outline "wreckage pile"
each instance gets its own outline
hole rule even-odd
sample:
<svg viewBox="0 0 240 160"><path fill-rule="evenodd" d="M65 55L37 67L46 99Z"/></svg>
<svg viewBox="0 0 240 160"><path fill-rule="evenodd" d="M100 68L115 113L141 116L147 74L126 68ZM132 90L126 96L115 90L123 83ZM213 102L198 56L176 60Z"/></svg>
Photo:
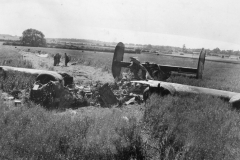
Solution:
<svg viewBox="0 0 240 160"><path fill-rule="evenodd" d="M62 109L71 108L76 108L80 107L89 106L103 107L118 106L134 104L139 104L143 102L143 96L142 94L146 86L131 83L130 81L125 78L121 80L110 84L106 83L105 84L97 83L93 85L89 86L84 86L75 84L64 86L57 81L50 81L46 84L42 84L38 81L34 82L32 89L27 94L26 91L28 90L19 90L12 92L8 94L6 93L2 94L2 98L7 102L11 101L17 106L26 102L30 100L35 103L50 109L58 108Z"/></svg>
<svg viewBox="0 0 240 160"><path fill-rule="evenodd" d="M131 62L126 72L121 72L120 76L115 76L115 82L108 84L109 83L103 84L99 82L93 85L89 86L78 85L73 82L73 77L65 73L61 73L46 71L26 69L6 67L2 67L4 71L11 70L15 70L29 73L38 75L35 80L34 84L30 87L30 91L26 99L45 107L49 109L52 108L66 109L67 108L76 108L80 107L87 106L109 107L114 105L119 106L126 104L127 105L131 104L142 103L146 98L148 93L144 90L148 87L146 84L137 84L130 82L133 80L147 80L151 79L160 80L168 78L170 76L161 71L161 70L158 66L150 63L144 66L140 63L138 59L134 57L131 57Z"/></svg>
<svg viewBox="0 0 240 160"><path fill-rule="evenodd" d="M53 72L49 73L40 74L37 78L30 90L30 92L26 98L35 103L50 109L51 108L58 108L62 109L69 108L76 108L80 107L87 106L109 107L114 105L118 106L134 104L139 104L146 100L145 90L147 87L147 85L141 84L135 84L130 81L135 80L158 79L164 77L160 69L155 65L153 66L149 64L147 69L141 65L139 61L135 58L131 58L132 62L129 68L126 72L121 73L121 76L115 78L115 82L108 84L102 84L98 82L93 85L89 86L78 85L73 82L73 77L72 77L65 73L54 73L55 77L53 77ZM15 100L19 102L19 101L16 97ZM56 78L56 75L61 77ZM62 76L63 80L60 80Z"/></svg>
<svg viewBox="0 0 240 160"><path fill-rule="evenodd" d="M139 103L143 102L143 98L142 93L146 87L140 85L136 85L125 79L122 79L121 81L110 84L106 83L106 84L97 83L91 86L80 86L75 84L69 85L65 87L60 83L56 81L51 81L43 85L38 82L35 83L31 91L30 90L30 95L29 99L34 102L48 108L76 108L80 107L87 106L109 107L113 105L119 105Z"/></svg>
<svg viewBox="0 0 240 160"><path fill-rule="evenodd" d="M77 108L86 106L107 107L114 106L112 105L118 106L134 104L139 104L143 102L143 96L142 94L146 87L146 86L138 84L131 83L129 78L126 73L125 76L119 81L109 84L108 83L102 84L99 82L92 85L86 86L74 84L69 85L65 86L58 81L50 81L46 84L42 84L38 81L35 82L28 93L25 92L28 90L20 90L7 94L5 92L3 99L8 102L11 101L15 103L15 105L21 104L30 100L37 104L45 107L49 109L53 109L57 108L60 109L73 108Z"/></svg>

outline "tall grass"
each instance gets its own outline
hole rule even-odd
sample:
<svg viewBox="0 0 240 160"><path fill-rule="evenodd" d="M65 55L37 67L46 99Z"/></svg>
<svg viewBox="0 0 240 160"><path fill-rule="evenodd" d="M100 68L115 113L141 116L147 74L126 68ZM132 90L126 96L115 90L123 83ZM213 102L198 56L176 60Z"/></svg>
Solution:
<svg viewBox="0 0 240 160"><path fill-rule="evenodd" d="M23 59L23 56L19 54L17 49L11 46L3 46L1 42L0 44L0 65L4 65L16 67L29 68L33 68L33 66L31 62L27 60Z"/></svg>
<svg viewBox="0 0 240 160"><path fill-rule="evenodd" d="M113 108L112 109L91 107L87 108L83 108L73 111L70 110L62 113L52 111L48 111L41 107L30 103L24 105L16 108L7 105L0 99L0 128L0 156L11 159L106 159L174 159L178 160L183 159L194 159L198 160L203 159L225 159L230 160L239 158L239 153L240 139L239 135L240 127L240 116L235 110L231 110L227 104L218 99L207 96L191 95L181 95L178 97L159 97L154 95L146 105L144 116L141 123L137 120L137 115L132 112L124 112L124 110Z"/></svg>
<svg viewBox="0 0 240 160"><path fill-rule="evenodd" d="M5 58L7 59L1 59L0 61L0 65L5 66L19 67L24 68L33 68L33 66L31 62L32 61L21 59L11 59Z"/></svg>
<svg viewBox="0 0 240 160"><path fill-rule="evenodd" d="M31 88L35 81L36 76L31 74L23 73L15 71L8 71L7 73L0 76L0 89L5 92L10 92L14 90L22 90L24 89L29 90Z"/></svg>
<svg viewBox="0 0 240 160"><path fill-rule="evenodd" d="M207 96L186 94L188 95L181 95L178 97L167 97L163 98L156 95L152 96L150 101L146 106L144 117L145 127L145 131L149 136L149 145L151 149L148 151L153 157L153 159L191 159L198 160L202 159L211 160L225 159L229 160L234 159L238 159L240 152L240 139L239 135L240 127L240 117L238 113L230 108L229 104L223 103L220 99Z"/></svg>
<svg viewBox="0 0 240 160"><path fill-rule="evenodd" d="M90 112L86 113L77 112L76 114L72 114L71 112L59 113L47 111L41 107L30 104L12 109L5 105L1 99L0 104L2 107L0 109L0 150L0 157L12 159L75 159L143 159L144 157L141 147L140 130L136 118L127 114L128 120L124 119L123 116L127 116L119 109L101 109L93 108Z"/></svg>

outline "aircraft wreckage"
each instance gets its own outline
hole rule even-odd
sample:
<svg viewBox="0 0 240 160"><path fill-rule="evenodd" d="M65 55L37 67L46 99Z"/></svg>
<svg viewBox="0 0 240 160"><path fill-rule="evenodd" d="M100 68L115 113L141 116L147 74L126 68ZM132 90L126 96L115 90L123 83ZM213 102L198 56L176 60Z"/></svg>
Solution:
<svg viewBox="0 0 240 160"><path fill-rule="evenodd" d="M122 67L128 67L133 72L135 77L137 80L130 82L134 83L145 84L149 86L144 91L145 98L148 98L149 94L156 93L162 95L169 94L173 95L176 93L184 93L205 94L210 95L222 98L228 101L235 106L239 105L240 99L240 93L233 92L214 89L185 85L174 83L164 82L172 73L177 72L181 74L195 74L197 78L201 79L203 74L206 52L203 48L201 51L199 57L198 64L198 68L194 68L175 66L155 64L156 63L150 64L152 63L146 62L141 64L139 61L132 57L132 62L123 62L124 51L125 45L121 42L119 42L116 47L115 50L112 65L112 69L113 77L117 79L120 77ZM137 73L139 69L143 70L142 77L138 76Z"/></svg>
<svg viewBox="0 0 240 160"><path fill-rule="evenodd" d="M162 95L169 94L174 95L177 93L183 93L206 94L222 98L229 101L232 104L238 106L240 101L240 93L193 86L174 83L164 82L170 75L175 73L187 75L195 75L196 78L201 79L203 74L206 52L204 49L201 50L198 62L197 68L184 67L178 66L162 65L148 62L140 63L137 58L132 57L130 62L124 62L123 60L125 45L121 42L117 44L115 49L112 64L112 74L116 81L115 86L116 89L108 84L101 85L97 90L98 98L107 106L123 102L122 97L130 97L130 102L125 100L126 104L131 104L131 99L139 100L143 99L146 100L153 92ZM92 97L91 89L80 86L74 85L73 77L66 73L58 73L54 71L50 71L4 66L0 66L0 76L6 77L9 71L15 71L35 75L36 79L31 89L29 99L34 102L44 106L53 106L58 107L59 105L66 106L76 104L77 107L82 101L82 97ZM122 68L128 68L131 74L131 78L126 79L121 72ZM131 88L133 85L138 86L138 95L130 92L137 88ZM143 97L138 97L140 93ZM140 83L143 87L139 86Z"/></svg>

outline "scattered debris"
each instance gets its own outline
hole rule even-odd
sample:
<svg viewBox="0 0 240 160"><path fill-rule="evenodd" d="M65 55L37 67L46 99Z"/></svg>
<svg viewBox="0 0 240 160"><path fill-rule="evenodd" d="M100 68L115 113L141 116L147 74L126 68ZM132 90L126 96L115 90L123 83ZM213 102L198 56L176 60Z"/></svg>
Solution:
<svg viewBox="0 0 240 160"><path fill-rule="evenodd" d="M44 58L47 58L48 56L48 54L36 54L36 56Z"/></svg>
<svg viewBox="0 0 240 160"><path fill-rule="evenodd" d="M86 86L74 84L72 77L67 77L62 74L64 81L64 83L60 83L59 81L53 81L50 79L47 81L42 81L42 78L37 78L36 81L31 89L29 98L30 100L47 108L64 108L77 107L89 105L96 106L109 107L113 105L117 105L120 106L125 104L128 105L135 104L139 104L143 102L143 98L142 94L147 86L138 84L131 83L126 77L124 77L119 81L111 84L105 83L107 84L102 84L98 83ZM67 78L71 79L67 84ZM129 74L125 73L125 76Z"/></svg>
<svg viewBox="0 0 240 160"><path fill-rule="evenodd" d="M15 107L16 106L21 105L21 100L16 100L18 99L14 100Z"/></svg>

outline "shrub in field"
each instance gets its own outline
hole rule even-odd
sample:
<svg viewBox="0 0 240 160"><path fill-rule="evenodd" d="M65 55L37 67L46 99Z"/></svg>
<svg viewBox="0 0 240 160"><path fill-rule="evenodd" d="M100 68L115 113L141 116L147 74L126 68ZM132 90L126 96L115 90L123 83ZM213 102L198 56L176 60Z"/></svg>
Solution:
<svg viewBox="0 0 240 160"><path fill-rule="evenodd" d="M1 99L0 104L2 107L0 109L0 149L1 147L0 156L11 159L132 159L144 159L144 155L141 147L141 143L139 127L135 118L130 115L127 115L128 118L123 118L124 115L120 109L102 109L92 108L92 110L83 112L80 110L75 114L70 113L72 112L59 113L47 111L44 108L30 104L12 109L7 109L7 107Z"/></svg>
<svg viewBox="0 0 240 160"><path fill-rule="evenodd" d="M197 160L204 159L236 159L239 155L239 151L240 139L238 135L240 128L240 117L238 113L230 109L229 104L223 103L220 99L202 95L180 95L180 97L167 97L163 98L156 95L152 96L150 101L146 106L144 117L144 121L146 125L146 131L150 136L149 145L151 149L147 151L153 155L153 159L193 159Z"/></svg>

